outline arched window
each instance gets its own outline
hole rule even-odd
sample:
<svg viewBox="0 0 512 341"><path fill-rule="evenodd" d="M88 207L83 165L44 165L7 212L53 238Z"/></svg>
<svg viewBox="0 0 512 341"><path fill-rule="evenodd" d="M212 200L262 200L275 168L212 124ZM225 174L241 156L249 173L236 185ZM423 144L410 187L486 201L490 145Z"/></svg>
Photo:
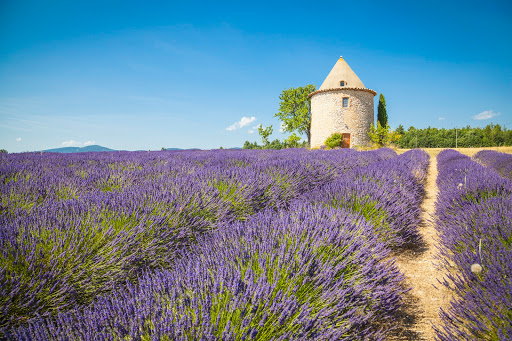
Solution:
<svg viewBox="0 0 512 341"><path fill-rule="evenodd" d="M345 86L346 85L345 81L340 81L340 86Z"/></svg>

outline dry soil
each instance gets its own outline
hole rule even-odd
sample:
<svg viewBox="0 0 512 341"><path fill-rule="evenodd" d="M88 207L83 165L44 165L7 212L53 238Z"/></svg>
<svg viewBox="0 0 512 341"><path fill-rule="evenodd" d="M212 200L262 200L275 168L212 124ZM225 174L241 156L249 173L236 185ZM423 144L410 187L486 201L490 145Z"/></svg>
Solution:
<svg viewBox="0 0 512 341"><path fill-rule="evenodd" d="M442 280L443 272L437 269L435 257L436 249L436 230L431 221L434 213L438 189L436 184L437 172L437 164L435 154L431 156L425 188L425 196L422 205L422 221L419 228L423 241L418 244L409 246L396 256L396 264L406 277L405 286L412 288L405 298L405 307L402 313L401 327L393 339L398 340L434 340L434 332L432 325L438 325L440 321L438 308L447 306L451 295L446 288L438 282Z"/></svg>

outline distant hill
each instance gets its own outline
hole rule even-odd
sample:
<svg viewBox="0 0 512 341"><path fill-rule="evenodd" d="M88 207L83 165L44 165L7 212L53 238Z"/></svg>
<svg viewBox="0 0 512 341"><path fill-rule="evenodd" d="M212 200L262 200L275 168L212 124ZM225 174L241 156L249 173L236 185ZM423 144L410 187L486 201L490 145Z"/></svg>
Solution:
<svg viewBox="0 0 512 341"><path fill-rule="evenodd" d="M89 145L91 146L81 147L66 147L43 150L45 152L70 153L91 152L116 151L99 145Z"/></svg>
<svg viewBox="0 0 512 341"><path fill-rule="evenodd" d="M189 148L185 149L179 148L164 148L167 150L172 151L187 150L201 150L198 148Z"/></svg>
<svg viewBox="0 0 512 341"><path fill-rule="evenodd" d="M92 146L80 147L66 147L43 150L43 152L69 153L93 152L114 151L118 151L109 148L98 145L90 145ZM189 148L185 149L179 148L166 148L166 150L173 151L197 150L202 150L198 148ZM238 147L232 148L224 148L227 149L242 149ZM137 150L140 151L148 151L146 150Z"/></svg>
<svg viewBox="0 0 512 341"><path fill-rule="evenodd" d="M199 148L189 148L185 149L179 148L164 148L167 150L171 151L188 150L203 150ZM243 149L239 147L234 147L232 148L223 148L226 149L232 150L235 149Z"/></svg>

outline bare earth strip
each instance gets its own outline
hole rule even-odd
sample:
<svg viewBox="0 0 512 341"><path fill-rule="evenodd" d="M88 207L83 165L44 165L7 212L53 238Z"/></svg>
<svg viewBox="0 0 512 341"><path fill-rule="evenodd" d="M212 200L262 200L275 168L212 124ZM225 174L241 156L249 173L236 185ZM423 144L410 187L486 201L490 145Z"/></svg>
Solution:
<svg viewBox="0 0 512 341"><path fill-rule="evenodd" d="M436 183L437 175L437 166L436 157L439 152L429 153L431 157L425 187L426 192L422 206L422 224L418 227L424 241L420 244L412 245L402 252L396 255L396 264L406 277L405 286L412 288L405 298L405 307L401 317L400 328L392 340L434 340L435 333L431 324L440 325L439 308L448 306L451 293L437 281L443 278L443 273L435 268L436 238L437 234L435 228L431 222L435 207L435 203L438 190Z"/></svg>

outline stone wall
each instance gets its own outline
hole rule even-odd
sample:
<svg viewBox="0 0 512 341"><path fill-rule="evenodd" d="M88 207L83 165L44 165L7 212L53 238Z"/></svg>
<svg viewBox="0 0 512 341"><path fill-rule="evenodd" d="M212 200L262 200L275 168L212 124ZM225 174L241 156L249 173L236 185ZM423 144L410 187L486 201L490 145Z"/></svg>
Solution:
<svg viewBox="0 0 512 341"><path fill-rule="evenodd" d="M334 133L351 133L351 147L368 145L372 142L368 136L368 132L372 123L374 123L374 94L370 91L347 89L327 91L314 94L311 98L311 148L317 148L323 146L327 138ZM349 105L346 109L342 107L342 97L349 97Z"/></svg>

